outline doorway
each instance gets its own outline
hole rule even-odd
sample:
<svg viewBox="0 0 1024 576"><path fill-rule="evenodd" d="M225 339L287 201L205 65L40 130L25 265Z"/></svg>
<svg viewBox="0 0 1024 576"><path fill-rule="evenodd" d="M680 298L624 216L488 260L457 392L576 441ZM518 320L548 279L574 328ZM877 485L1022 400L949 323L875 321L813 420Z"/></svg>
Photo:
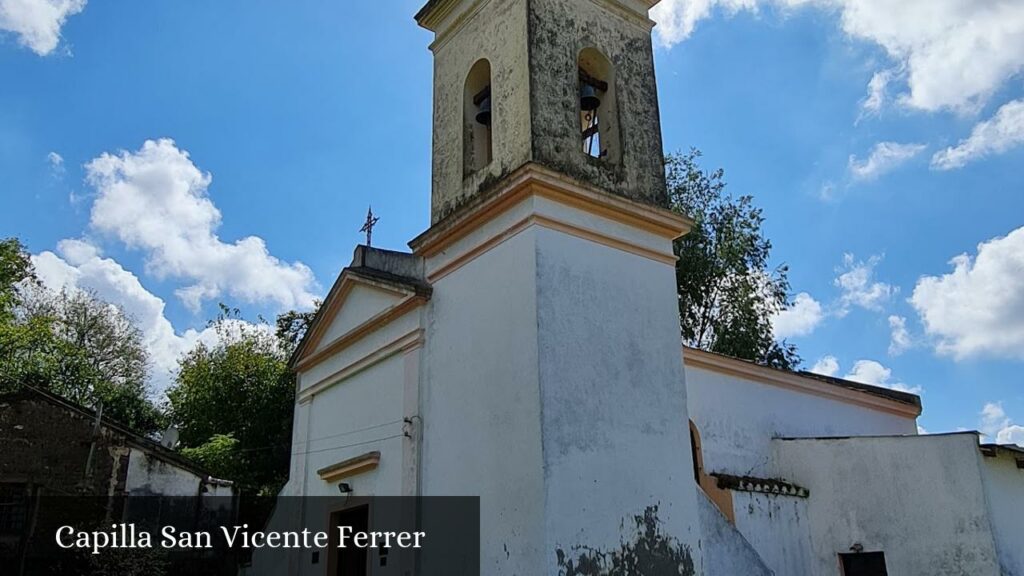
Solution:
<svg viewBox="0 0 1024 576"><path fill-rule="evenodd" d="M863 553L840 554L841 563L842 563L843 576L888 576L885 560L884 552L861 552Z"/></svg>
<svg viewBox="0 0 1024 576"><path fill-rule="evenodd" d="M368 565L369 548L338 548L339 528L345 526L351 527L354 532L367 532L369 528L369 505L364 505L335 512L331 514L331 528L332 552L334 552L334 560L331 568L327 573L331 576L369 576Z"/></svg>

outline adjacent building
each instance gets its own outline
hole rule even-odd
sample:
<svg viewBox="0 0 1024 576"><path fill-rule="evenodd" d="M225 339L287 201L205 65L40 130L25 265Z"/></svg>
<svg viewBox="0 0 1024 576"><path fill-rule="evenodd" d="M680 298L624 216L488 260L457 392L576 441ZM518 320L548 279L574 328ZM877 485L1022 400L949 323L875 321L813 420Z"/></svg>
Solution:
<svg viewBox="0 0 1024 576"><path fill-rule="evenodd" d="M14 574L32 574L35 562L47 563L52 536L60 525L102 519L106 523L140 520L165 522L196 521L201 512L231 517L236 509L236 494L232 482L214 477L174 451L147 437L124 427L87 408L43 390L23 386L20 392L0 395L0 560L9 566Z"/></svg>

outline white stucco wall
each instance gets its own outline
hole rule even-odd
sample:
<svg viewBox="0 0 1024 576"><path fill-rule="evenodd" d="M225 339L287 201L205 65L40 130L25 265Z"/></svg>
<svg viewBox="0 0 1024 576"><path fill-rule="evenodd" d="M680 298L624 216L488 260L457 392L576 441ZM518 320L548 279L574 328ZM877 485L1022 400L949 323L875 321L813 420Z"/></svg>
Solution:
<svg viewBox="0 0 1024 576"><path fill-rule="evenodd" d="M423 431L421 491L425 495L479 495L481 510L481 574L546 574L544 563L554 553L544 548L544 504L538 366L535 273L535 232L528 228L436 282L431 300L425 351L425 378L421 396ZM447 261L463 246L471 246L502 230L500 220L482 229L434 260Z"/></svg>
<svg viewBox="0 0 1024 576"><path fill-rule="evenodd" d="M1003 571L1003 576L1024 576L1024 470L1017 468L1015 457L1001 453L996 457L987 457L982 459L982 474L999 561Z"/></svg>
<svg viewBox="0 0 1024 576"><path fill-rule="evenodd" d="M812 559L810 524L807 499L789 496L734 491L732 495L737 529L758 553L766 565L778 576L816 576L811 569Z"/></svg>
<svg viewBox="0 0 1024 576"><path fill-rule="evenodd" d="M337 483L327 483L317 475L317 470L372 451L381 451L379 468L344 480L352 486L355 495L400 495L402 478L403 414L403 395L404 367L402 355L395 355L317 394L310 403L304 421L308 434L303 450L295 450L293 457L305 459L306 483L303 493L308 496L338 496Z"/></svg>
<svg viewBox="0 0 1024 576"><path fill-rule="evenodd" d="M772 439L778 437L801 437L917 434L916 420L849 403L687 365L686 374L689 413L701 436L705 471L709 473L722 473L765 477L769 466Z"/></svg>
<svg viewBox="0 0 1024 576"><path fill-rule="evenodd" d="M317 348L319 350L335 339L343 335L372 317L397 303L400 299L399 295L364 285L355 285L346 297L346 305L340 308L337 315L325 330Z"/></svg>
<svg viewBox="0 0 1024 576"><path fill-rule="evenodd" d="M698 487L697 500L703 530L702 547L704 576L769 576L780 575L792 576L796 573L773 571L745 537L731 525L718 509Z"/></svg>
<svg viewBox="0 0 1024 576"><path fill-rule="evenodd" d="M126 482L126 489L129 494L135 496L149 495L172 496L199 496L202 478L196 474L160 459L133 447L130 451L130 456Z"/></svg>
<svg viewBox="0 0 1024 576"><path fill-rule="evenodd" d="M698 511L694 496L687 413L687 396L679 347L675 269L671 265L543 227L537 231L537 315L545 481L547 554L562 550L571 555L576 547L612 552L633 538L636 527L632 520L654 506L665 535L689 547L696 565L700 566ZM552 206L551 213L562 219L574 218L563 209ZM641 236L635 231L621 230L625 236ZM608 231L613 228L596 225L596 229Z"/></svg>
<svg viewBox="0 0 1024 576"><path fill-rule="evenodd" d="M816 576L839 575L837 554L847 552L857 543L866 551L884 551L889 573L895 576L1000 576L982 481L976 435L968 433L936 436L782 440L773 441L775 464L773 472L811 490L808 507L813 554L811 572Z"/></svg>

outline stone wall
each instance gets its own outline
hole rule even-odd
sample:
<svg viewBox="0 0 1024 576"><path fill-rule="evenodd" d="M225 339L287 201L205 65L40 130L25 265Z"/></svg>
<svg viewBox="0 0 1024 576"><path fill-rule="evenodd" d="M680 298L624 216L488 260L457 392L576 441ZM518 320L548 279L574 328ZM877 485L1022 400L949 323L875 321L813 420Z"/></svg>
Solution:
<svg viewBox="0 0 1024 576"><path fill-rule="evenodd" d="M95 420L82 414L57 407L47 400L26 395L0 399L0 483L30 484L44 488L50 494L76 494L107 495L114 486L119 458L129 451L122 441L107 429L101 428L94 452L91 475L85 475Z"/></svg>

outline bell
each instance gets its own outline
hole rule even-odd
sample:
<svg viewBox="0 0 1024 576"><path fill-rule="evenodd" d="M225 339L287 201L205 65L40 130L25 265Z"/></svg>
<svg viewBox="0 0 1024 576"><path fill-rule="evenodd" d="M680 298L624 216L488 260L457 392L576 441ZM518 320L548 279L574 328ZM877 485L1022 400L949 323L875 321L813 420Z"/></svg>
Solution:
<svg viewBox="0 0 1024 576"><path fill-rule="evenodd" d="M584 83L581 87L580 92L580 105L582 111L593 111L599 108L601 101L597 93L597 89L592 85L588 83Z"/></svg>
<svg viewBox="0 0 1024 576"><path fill-rule="evenodd" d="M480 103L478 111L475 118L478 123L485 126L490 126L491 122L491 101L490 97L485 97Z"/></svg>

